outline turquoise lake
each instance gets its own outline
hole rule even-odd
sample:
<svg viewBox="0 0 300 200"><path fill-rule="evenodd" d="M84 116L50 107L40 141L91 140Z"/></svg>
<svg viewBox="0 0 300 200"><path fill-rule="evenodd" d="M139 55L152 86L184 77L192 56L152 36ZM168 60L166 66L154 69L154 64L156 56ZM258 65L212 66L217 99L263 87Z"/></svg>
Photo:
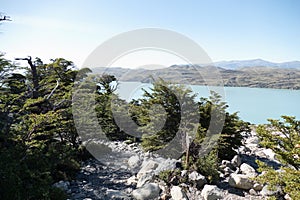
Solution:
<svg viewBox="0 0 300 200"><path fill-rule="evenodd" d="M217 92L222 94L224 100L230 107L226 110L231 113L238 112L239 117L243 120L247 121L254 124L262 124L267 123L267 119L271 118L274 119L279 119L281 115L285 115L294 116L298 119L300 118L300 90L271 89L259 88L231 87L226 87L222 88L218 88ZM142 96L143 93L142 88L148 89L153 85L137 82L121 82L117 91L121 98L129 101L132 99L136 99ZM210 93L209 90L215 90L215 88L209 88L205 86L192 85L188 87L190 87L197 96L197 98L204 97L208 97Z"/></svg>

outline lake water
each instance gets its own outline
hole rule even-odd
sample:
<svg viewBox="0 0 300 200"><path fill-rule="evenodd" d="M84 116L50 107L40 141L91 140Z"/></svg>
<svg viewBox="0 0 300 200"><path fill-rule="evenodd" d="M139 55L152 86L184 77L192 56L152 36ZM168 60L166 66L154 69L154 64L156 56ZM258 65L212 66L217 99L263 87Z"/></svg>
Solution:
<svg viewBox="0 0 300 200"><path fill-rule="evenodd" d="M269 89L261 88L230 87L220 88L218 92L222 93L223 99L229 106L228 111L231 113L235 112L239 112L239 117L243 120L247 121L254 124L260 124L267 123L267 119L271 118L274 119L279 119L281 115L285 115L294 116L298 119L300 118L300 90ZM148 89L153 85L136 82L120 82L119 89L116 91L119 93L120 97L128 101L141 97L143 93L142 88ZM210 93L209 91L215 88L207 88L206 86L192 85L189 87L197 94L197 98L204 97L208 97Z"/></svg>

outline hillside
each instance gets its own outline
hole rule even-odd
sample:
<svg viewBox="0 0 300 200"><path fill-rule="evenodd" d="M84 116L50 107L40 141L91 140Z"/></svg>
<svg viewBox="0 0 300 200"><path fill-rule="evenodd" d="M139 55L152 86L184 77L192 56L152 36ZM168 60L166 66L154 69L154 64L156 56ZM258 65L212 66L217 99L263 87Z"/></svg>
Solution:
<svg viewBox="0 0 300 200"><path fill-rule="evenodd" d="M236 69L227 69L218 67L216 72L216 67L202 67L197 65L193 66L189 65L174 65L167 68L153 70L141 69L117 68L99 68L93 69L94 73L105 73L114 75L121 81L130 81L151 82L153 76L155 78L161 77L165 80L183 84L206 85L220 85L220 80L216 77L216 73L219 73L222 79L224 86L239 87L273 88L282 89L300 89L300 70L292 68L264 67L247 67ZM202 78L205 77L205 80Z"/></svg>

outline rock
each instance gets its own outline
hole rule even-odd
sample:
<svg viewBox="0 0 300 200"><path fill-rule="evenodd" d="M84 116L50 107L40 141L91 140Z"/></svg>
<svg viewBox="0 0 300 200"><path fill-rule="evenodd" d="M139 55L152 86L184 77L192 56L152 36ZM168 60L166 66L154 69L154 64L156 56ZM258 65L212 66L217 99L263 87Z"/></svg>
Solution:
<svg viewBox="0 0 300 200"><path fill-rule="evenodd" d="M130 199L128 195L127 197L127 194L121 191L116 190L108 189L106 192L107 197L110 199L121 199L125 200L128 199L128 200Z"/></svg>
<svg viewBox="0 0 300 200"><path fill-rule="evenodd" d="M231 161L231 164L235 167L240 167L240 166L242 163L241 157L239 155L235 155Z"/></svg>
<svg viewBox="0 0 300 200"><path fill-rule="evenodd" d="M281 191L280 187L276 187L275 190L270 190L268 187L268 185L265 185L262 189L260 193L261 195L265 197L266 196L271 196L278 195Z"/></svg>
<svg viewBox="0 0 300 200"><path fill-rule="evenodd" d="M258 194L254 189L250 189L249 192L250 195L257 196Z"/></svg>
<svg viewBox="0 0 300 200"><path fill-rule="evenodd" d="M226 167L222 170L224 171L224 175L227 176L232 173L234 173L234 172L231 168L227 167Z"/></svg>
<svg viewBox="0 0 300 200"><path fill-rule="evenodd" d="M267 158L271 160L275 160L275 157L276 155L273 150L269 149L264 149L263 152L266 156Z"/></svg>
<svg viewBox="0 0 300 200"><path fill-rule="evenodd" d="M248 164L246 163L242 163L244 164L241 164L240 168L240 172L243 174L253 177L257 176L256 175L256 172L254 168Z"/></svg>
<svg viewBox="0 0 300 200"><path fill-rule="evenodd" d="M201 193L201 196L206 200L212 200L223 199L223 195L224 195L222 190L220 189L215 185L205 185Z"/></svg>
<svg viewBox="0 0 300 200"><path fill-rule="evenodd" d="M127 179L127 183L128 185L132 185L137 184L137 180L138 181L136 177L137 176L133 176Z"/></svg>
<svg viewBox="0 0 300 200"><path fill-rule="evenodd" d="M188 198L184 191L178 186L173 186L171 189L170 193L173 200L188 200Z"/></svg>
<svg viewBox="0 0 300 200"><path fill-rule="evenodd" d="M153 183L147 183L142 187L133 191L132 194L133 197L138 200L143 200L154 199L158 197L159 197L160 193L160 189L158 185L159 184Z"/></svg>
<svg viewBox="0 0 300 200"><path fill-rule="evenodd" d="M258 183L256 183L253 185L253 189L256 191L261 191L263 187L264 186Z"/></svg>
<svg viewBox="0 0 300 200"><path fill-rule="evenodd" d="M293 200L290 196L289 194L286 194L284 197L285 200Z"/></svg>
<svg viewBox="0 0 300 200"><path fill-rule="evenodd" d="M141 162L140 157L137 155L133 155L135 156L131 156L128 160L128 164L130 168L136 168L140 166Z"/></svg>
<svg viewBox="0 0 300 200"><path fill-rule="evenodd" d="M178 161L174 159L165 159L163 158L159 157L155 159L155 163L156 161L158 164L157 168L154 171L155 175L159 175L160 172L168 170L174 170L176 167L176 163L177 165Z"/></svg>
<svg viewBox="0 0 300 200"><path fill-rule="evenodd" d="M206 185L207 181L204 176L195 171L191 172L193 173L190 173L188 177L189 177L189 180L194 181L196 183L196 187L199 188L201 188L205 183Z"/></svg>
<svg viewBox="0 0 300 200"><path fill-rule="evenodd" d="M62 189L62 190L67 192L69 188L70 184L69 181L60 181L58 182L53 184L53 187L56 187Z"/></svg>
<svg viewBox="0 0 300 200"><path fill-rule="evenodd" d="M248 190L252 188L253 186L253 181L248 178L251 178L247 175L241 174L236 174L234 173L230 175L229 180L229 182L228 180L230 186L237 188Z"/></svg>
<svg viewBox="0 0 300 200"><path fill-rule="evenodd" d="M135 187L139 188L143 186L144 184L145 186L145 183L151 182L154 178L154 174L152 173L149 173L145 174L141 177L139 178L137 182L137 186Z"/></svg>
<svg viewBox="0 0 300 200"><path fill-rule="evenodd" d="M259 145L260 140L259 139L257 136L253 136L248 138L247 138L245 142L245 144L252 144Z"/></svg>
<svg viewBox="0 0 300 200"><path fill-rule="evenodd" d="M222 160L221 164L221 168L230 167L228 168L234 169L235 168L231 162L227 160Z"/></svg>
<svg viewBox="0 0 300 200"><path fill-rule="evenodd" d="M181 177L184 177L188 172L188 170L182 170L181 173Z"/></svg>
<svg viewBox="0 0 300 200"><path fill-rule="evenodd" d="M145 174L155 170L158 166L158 163L152 160L145 160L142 165L142 167L138 173L137 176L138 179L142 177Z"/></svg>

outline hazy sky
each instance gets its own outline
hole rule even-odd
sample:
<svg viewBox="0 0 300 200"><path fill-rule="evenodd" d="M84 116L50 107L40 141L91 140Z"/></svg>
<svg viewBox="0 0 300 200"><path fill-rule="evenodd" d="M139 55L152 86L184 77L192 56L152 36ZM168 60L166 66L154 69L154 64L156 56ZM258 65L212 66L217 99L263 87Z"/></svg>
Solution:
<svg viewBox="0 0 300 200"><path fill-rule="evenodd" d="M80 66L89 54L99 45L113 36L133 29L154 27L172 30L187 36L197 42L207 53L213 61L251 59L260 58L276 62L300 60L300 1L294 0L212 0L202 1L198 0L192 1L156 0L116 0L96 1L54 0L50 1L32 0L22 1L0 0L0 12L10 15L13 21L2 23L0 27L0 51L5 52L9 58L30 55L44 59L62 57L74 61L76 65Z"/></svg>

